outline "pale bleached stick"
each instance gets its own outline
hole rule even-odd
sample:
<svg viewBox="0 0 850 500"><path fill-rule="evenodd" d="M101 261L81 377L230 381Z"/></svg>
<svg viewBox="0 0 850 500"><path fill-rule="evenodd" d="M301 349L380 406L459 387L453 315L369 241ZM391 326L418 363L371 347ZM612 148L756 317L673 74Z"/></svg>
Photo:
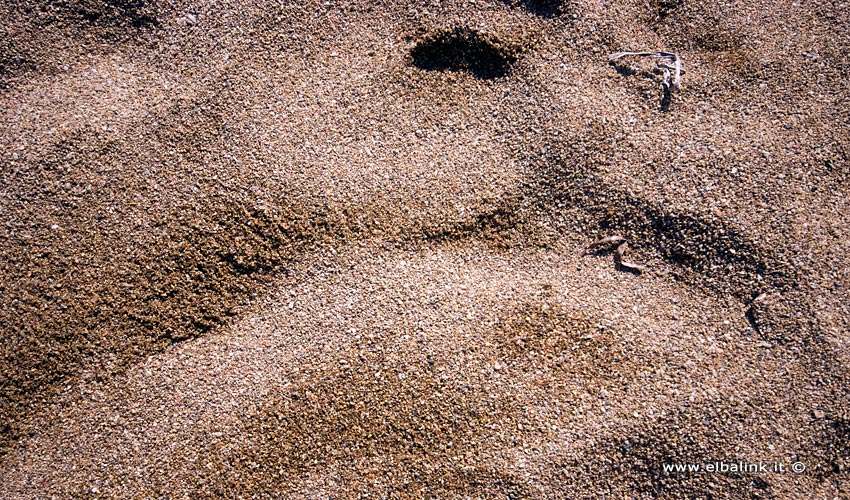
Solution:
<svg viewBox="0 0 850 500"><path fill-rule="evenodd" d="M612 236L605 237L591 243L586 249L583 255L586 255L595 250L601 247L611 247L615 245L619 245L627 240L621 235L614 235Z"/></svg>
<svg viewBox="0 0 850 500"><path fill-rule="evenodd" d="M613 61L627 56L648 57L658 59L657 65L664 69L663 84L667 90L671 90L671 70L674 72L672 76L672 90L679 90L681 85L681 76L684 72L682 68L681 58L676 53L660 52L618 52L610 54L609 61ZM672 67L666 61L672 62Z"/></svg>
<svg viewBox="0 0 850 500"><path fill-rule="evenodd" d="M625 259L625 254L628 250L628 242L623 242L617 247L615 255L615 261L621 266L629 270L638 272L642 272L646 270L645 266Z"/></svg>

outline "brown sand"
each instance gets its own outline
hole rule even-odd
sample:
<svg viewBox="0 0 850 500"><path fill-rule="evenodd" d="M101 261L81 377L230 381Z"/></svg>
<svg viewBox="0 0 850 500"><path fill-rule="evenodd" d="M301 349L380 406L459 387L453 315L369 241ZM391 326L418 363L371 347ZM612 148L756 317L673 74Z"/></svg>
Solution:
<svg viewBox="0 0 850 500"><path fill-rule="evenodd" d="M0 4L0 108L3 238L0 248L0 498L850 498L849 298L850 9L842 2L760 0L719 4L705 0L632 2L561 1L323 2L70 0L52 3L22 0ZM662 104L661 74L646 60L607 61L607 54L622 50L676 50L685 61L684 87ZM805 463L803 473L667 472L663 465L716 462ZM581 255L591 240L617 233L629 239L629 259L648 266L642 274L617 267L610 251Z"/></svg>

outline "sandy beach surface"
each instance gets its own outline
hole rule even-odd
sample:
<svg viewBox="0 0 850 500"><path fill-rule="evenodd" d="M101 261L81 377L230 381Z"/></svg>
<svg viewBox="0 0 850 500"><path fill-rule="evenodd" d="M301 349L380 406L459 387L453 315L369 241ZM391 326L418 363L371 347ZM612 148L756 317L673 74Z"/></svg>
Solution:
<svg viewBox="0 0 850 500"><path fill-rule="evenodd" d="M842 0L715 2L704 0L434 0L421 2L238 0L8 0L0 9L0 499L131 498L832 499L850 499L850 205L850 5ZM624 51L675 52L684 66L680 89L665 84L664 60L630 56L609 63L609 54Z"/></svg>

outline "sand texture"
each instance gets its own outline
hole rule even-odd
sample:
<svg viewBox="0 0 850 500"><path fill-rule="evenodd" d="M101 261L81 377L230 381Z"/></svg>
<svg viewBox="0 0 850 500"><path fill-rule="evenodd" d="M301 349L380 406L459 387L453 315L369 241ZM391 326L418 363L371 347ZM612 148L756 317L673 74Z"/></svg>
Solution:
<svg viewBox="0 0 850 500"><path fill-rule="evenodd" d="M362 498L507 499L850 499L850 161L850 5L842 0L625 0L330 1L240 0L6 0L0 11L0 499ZM663 69L646 57L607 58L620 51L675 51L685 64L681 88L665 90ZM664 470L664 465L716 463L803 464L805 471L684 472ZM588 249L593 241L614 236L617 241Z"/></svg>

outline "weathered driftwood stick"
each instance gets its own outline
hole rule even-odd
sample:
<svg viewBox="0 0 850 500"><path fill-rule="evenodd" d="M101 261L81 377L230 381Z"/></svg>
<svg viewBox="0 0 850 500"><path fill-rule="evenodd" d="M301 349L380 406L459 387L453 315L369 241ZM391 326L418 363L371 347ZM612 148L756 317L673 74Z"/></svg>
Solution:
<svg viewBox="0 0 850 500"><path fill-rule="evenodd" d="M626 241L624 237L620 235L614 235L612 236L605 237L591 243L586 249L583 255L586 255L600 248L605 247L612 247L620 244Z"/></svg>
<svg viewBox="0 0 850 500"><path fill-rule="evenodd" d="M623 242L617 247L615 255L615 259L616 263L626 269L637 272L641 272L645 271L646 267L644 266L625 259L625 254L628 249L628 242Z"/></svg>
<svg viewBox="0 0 850 500"><path fill-rule="evenodd" d="M676 53L660 52L619 52L610 54L609 58L609 62L628 56L649 57L656 59L658 67L664 69L663 82L666 91L679 90L681 85L681 76L684 72L682 65L681 59ZM671 70L673 73L671 82Z"/></svg>
<svg viewBox="0 0 850 500"><path fill-rule="evenodd" d="M614 259L617 265L624 269L634 272L642 272L646 270L646 266L625 259L625 255L628 250L628 244L625 237L621 235L614 235L595 240L585 250L583 255L587 255L593 251L601 249L608 249L616 247Z"/></svg>

